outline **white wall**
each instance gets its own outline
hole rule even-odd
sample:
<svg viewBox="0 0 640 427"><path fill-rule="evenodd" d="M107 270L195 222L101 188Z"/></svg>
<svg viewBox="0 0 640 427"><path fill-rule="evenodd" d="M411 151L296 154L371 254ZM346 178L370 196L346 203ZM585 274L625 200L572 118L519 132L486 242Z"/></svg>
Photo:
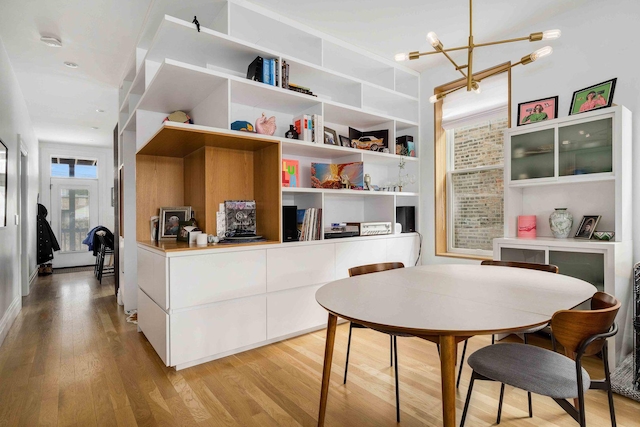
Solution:
<svg viewBox="0 0 640 427"><path fill-rule="evenodd" d="M637 143L640 139L640 128L637 123L640 116L640 58L636 54L637 48L634 44L638 19L640 15L640 2L629 0L614 0L607 2L587 1L575 2L575 8L552 16L542 26L521 28L516 31L503 34L504 38L523 36L536 31L557 28L562 29L562 37L556 41L531 43L525 42L475 49L474 68L478 71L508 61L517 62L521 57L546 44L555 48L552 56L526 66L515 66L512 71L512 124L516 123L518 103L552 96L559 95L559 117L567 117L573 91L616 77L618 78L614 99L614 103L625 106L635 114L633 128L634 141L633 170L640 171L640 149ZM421 225L425 236L423 259L424 264L439 263L466 262L459 259L434 256L434 152L433 145L434 133L433 106L428 100L435 87L460 77L451 65L436 61L440 65L423 72L421 78L422 100L421 104L422 132L421 139L423 212ZM640 214L640 173L635 173L633 199L635 218ZM640 243L640 222L633 226L634 240ZM640 260L640 244L636 244L634 250L634 260ZM459 53L454 59L467 63ZM497 16L495 25L504 25ZM477 40L484 40L480 34L474 34ZM434 61L428 57L421 61Z"/></svg>
<svg viewBox="0 0 640 427"><path fill-rule="evenodd" d="M18 164L20 152L19 136L28 150L28 183L29 187L28 202L29 210L26 218L22 218L29 226L28 244L29 276L36 271L36 206L38 190L38 142L35 135L24 98L12 68L1 38L0 39L0 138L8 148L9 159L8 164L8 182L7 227L0 229L0 343L2 342L21 306L21 294L19 266L19 255L16 249L18 245L19 229L14 219L18 211Z"/></svg>

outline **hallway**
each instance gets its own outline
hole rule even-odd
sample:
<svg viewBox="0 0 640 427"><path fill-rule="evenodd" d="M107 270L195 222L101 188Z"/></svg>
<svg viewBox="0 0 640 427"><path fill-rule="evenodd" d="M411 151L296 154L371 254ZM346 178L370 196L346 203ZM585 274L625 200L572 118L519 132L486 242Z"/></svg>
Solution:
<svg viewBox="0 0 640 427"><path fill-rule="evenodd" d="M324 345L324 330L179 371L165 367L143 335L138 333L135 325L126 322L123 310L114 302L112 277L107 277L100 286L91 271L51 275L37 279L30 296L23 299L24 306L0 350L0 425L95 426L156 426L314 426L316 421ZM342 384L348 327L344 324L338 328L327 423L332 426L396 426L393 369L388 366L388 340L386 336L370 330L359 330L354 333L348 384ZM417 339L399 339L402 422L404 426L440 425L440 390L437 354L434 345ZM575 422L550 399L534 396L534 419L526 417L526 393L507 387L502 426L575 426ZM495 421L499 384L481 382L476 387L467 426L491 426ZM587 419L590 426L609 426L606 396L600 391L590 391L587 395ZM636 425L638 403L616 396L616 409L619 427ZM462 409L470 372L466 367L457 399L458 410ZM489 337L478 337L470 341L470 352L490 343ZM587 368L597 376L599 366L590 360Z"/></svg>

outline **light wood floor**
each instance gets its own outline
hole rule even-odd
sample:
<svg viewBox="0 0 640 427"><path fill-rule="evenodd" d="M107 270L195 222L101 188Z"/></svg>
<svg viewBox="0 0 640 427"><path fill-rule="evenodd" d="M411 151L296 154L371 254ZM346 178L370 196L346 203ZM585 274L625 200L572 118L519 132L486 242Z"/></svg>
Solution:
<svg viewBox="0 0 640 427"><path fill-rule="evenodd" d="M113 287L109 279L101 286L93 279L92 272L55 275L39 279L0 350L0 425L91 426L95 425L150 426L315 426L317 415L324 346L324 330L177 372L164 366L142 334L136 332L136 326L126 323L124 314L111 295ZM387 336L368 330L355 330L352 345L349 381L345 387L342 382L348 328L346 324L338 327L327 418L328 426L396 426L393 370L389 366L389 341ZM441 426L439 366L435 345L413 338L401 338L399 344L402 426ZM534 419L527 418L526 393L507 387L502 426L577 426L551 399L534 395ZM467 426L494 426L499 384L479 382L474 393ZM606 393L591 390L587 396L587 421L590 426L609 426ZM619 426L638 426L640 405L617 395L615 400ZM458 396L458 420L463 405L470 373L466 367ZM470 342L470 352L491 343L488 337L475 337ZM599 370L589 363L588 368L594 375Z"/></svg>

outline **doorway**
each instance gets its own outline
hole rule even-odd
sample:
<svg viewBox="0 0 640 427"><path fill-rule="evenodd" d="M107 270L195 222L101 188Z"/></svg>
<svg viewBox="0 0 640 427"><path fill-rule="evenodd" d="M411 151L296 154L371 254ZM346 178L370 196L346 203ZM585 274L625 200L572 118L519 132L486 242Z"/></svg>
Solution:
<svg viewBox="0 0 640 427"><path fill-rule="evenodd" d="M61 250L57 252L53 261L53 268L75 267L92 265L96 262L93 253L88 250L88 246L82 243L89 231L98 225L98 181L91 179L65 178L51 178L51 207L52 229L58 240Z"/></svg>

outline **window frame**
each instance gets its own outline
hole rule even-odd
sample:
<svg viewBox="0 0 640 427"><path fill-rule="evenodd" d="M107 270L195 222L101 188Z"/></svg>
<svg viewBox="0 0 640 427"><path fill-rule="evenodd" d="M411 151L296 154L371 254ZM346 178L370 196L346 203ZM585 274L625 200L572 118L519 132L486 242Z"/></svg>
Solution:
<svg viewBox="0 0 640 427"><path fill-rule="evenodd" d="M435 219L435 256L439 256L483 260L489 260L493 258L489 251L481 251L484 253L478 253L479 250L465 250L452 252L449 247L450 235L449 218L452 212L448 195L451 178L448 174L449 170L448 166L449 156L446 131L442 127L442 102L437 102L434 106L434 170L435 180L434 197ZM506 71L508 84L508 128L511 127L511 61L473 74L474 79L480 80ZM466 77L434 88L435 95L465 86L467 82Z"/></svg>
<svg viewBox="0 0 640 427"><path fill-rule="evenodd" d="M99 180L100 176L100 167L98 164L98 158L89 156L65 155L59 155L52 154L50 157L48 166L49 170L49 177L56 179L78 179ZM54 176L51 169L53 164L53 159L73 159L77 161L91 161L96 168L96 178L85 177L81 177L73 176Z"/></svg>

